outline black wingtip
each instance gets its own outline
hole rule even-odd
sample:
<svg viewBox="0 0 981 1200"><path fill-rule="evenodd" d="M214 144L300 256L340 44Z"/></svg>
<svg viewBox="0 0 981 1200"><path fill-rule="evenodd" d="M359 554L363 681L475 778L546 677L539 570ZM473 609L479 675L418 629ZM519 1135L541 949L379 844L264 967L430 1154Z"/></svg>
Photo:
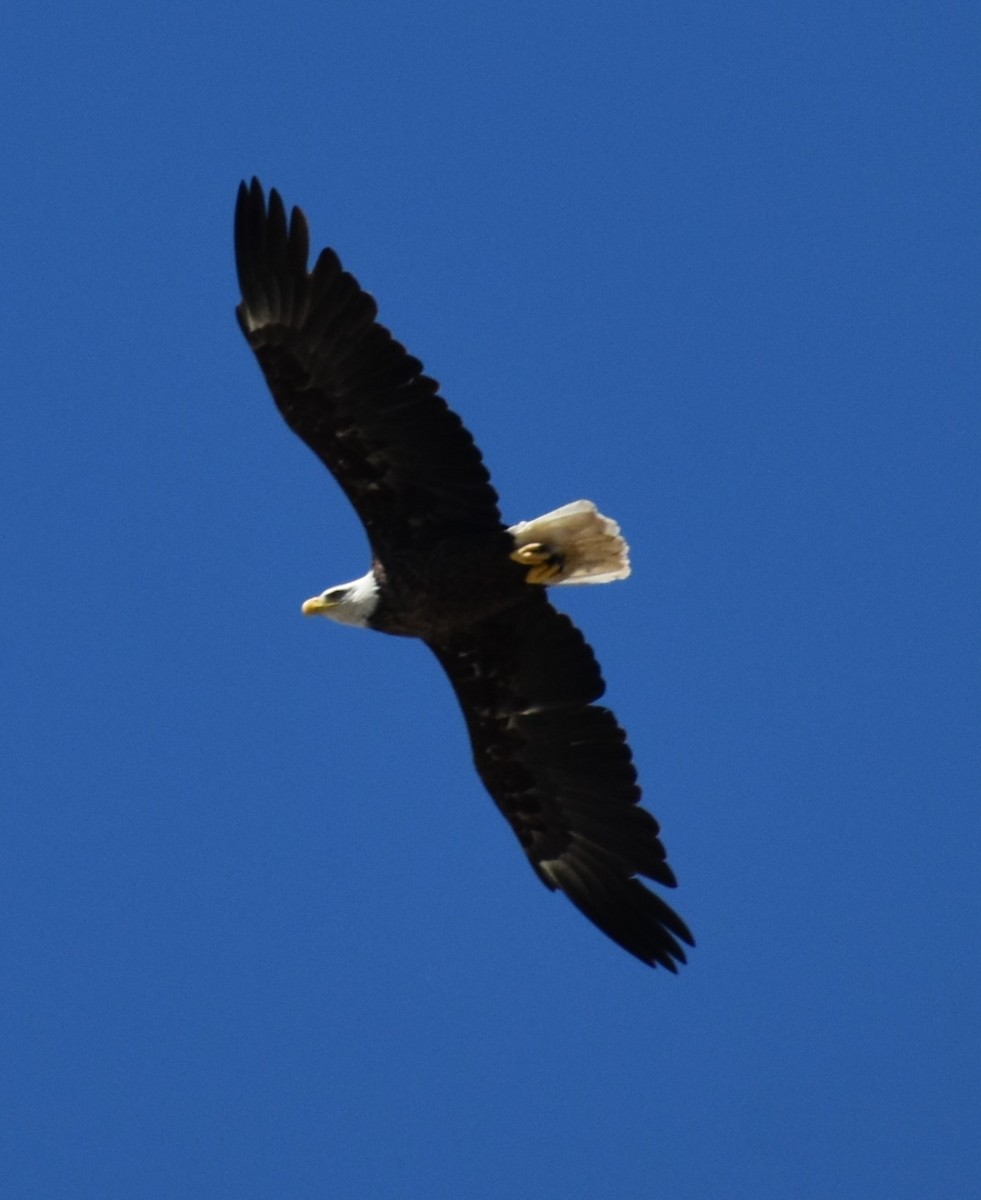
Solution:
<svg viewBox="0 0 981 1200"><path fill-rule="evenodd" d="M662 898L645 886L640 879L627 875L612 865L608 857L585 853L581 844L561 860L550 863L551 886L557 886L579 911L615 943L652 968L660 966L674 973L688 961L681 942L694 947L694 939L686 924Z"/></svg>
<svg viewBox="0 0 981 1200"><path fill-rule="evenodd" d="M237 276L242 297L248 297L254 283L256 248L262 245L266 213L265 199L261 183L254 175L250 185L243 180L239 185L236 202L234 226L234 244Z"/></svg>
<svg viewBox="0 0 981 1200"><path fill-rule="evenodd" d="M277 189L271 187L267 198L259 178L253 175L250 183L241 180L237 194L234 225L234 241L237 276L245 307L268 300L270 293L290 292L297 281L306 277L309 254L309 227L301 208L294 206L288 217L285 203Z"/></svg>

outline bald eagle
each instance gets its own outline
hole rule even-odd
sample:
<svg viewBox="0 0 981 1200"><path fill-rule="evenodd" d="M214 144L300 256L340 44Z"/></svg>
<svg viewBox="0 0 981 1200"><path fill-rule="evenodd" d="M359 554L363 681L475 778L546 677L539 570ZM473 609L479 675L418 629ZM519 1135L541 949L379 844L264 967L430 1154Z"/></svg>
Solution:
<svg viewBox="0 0 981 1200"><path fill-rule="evenodd" d="M629 575L627 548L616 525L587 501L576 501L532 521L505 527L488 473L471 436L416 359L376 320L377 306L328 248L308 270L309 236L305 215L295 206L289 216L276 190L266 199L258 179L238 190L234 245L242 297L236 315L284 419L336 477L367 529L373 566L361 579L329 589L302 604L302 612L424 641L448 675L464 714L477 772L547 888L562 891L601 931L643 962L675 972L693 938L681 918L637 877L675 887L655 818L639 806L640 792L627 738L610 710L596 704L606 688L593 652L571 620L551 606L547 586L611 581Z"/></svg>

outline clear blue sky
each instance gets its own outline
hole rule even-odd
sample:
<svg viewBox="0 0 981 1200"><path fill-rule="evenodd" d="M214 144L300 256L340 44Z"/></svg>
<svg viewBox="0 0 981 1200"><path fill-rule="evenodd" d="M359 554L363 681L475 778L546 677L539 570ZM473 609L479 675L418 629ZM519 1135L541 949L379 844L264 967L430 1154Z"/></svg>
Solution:
<svg viewBox="0 0 981 1200"><path fill-rule="evenodd" d="M631 1200L914 1200L971 1195L980 1173L981 751L978 80L981 16L971 3L533 3L57 4L20 0L4 18L2 69L3 524L0 893L0 1177L9 1200L625 1197ZM301 599L367 568L365 536L334 482L281 422L233 318L232 206L239 178L255 173L308 211L316 245L333 244L478 437L514 521L585 495L621 521L634 549L630 582L559 597L595 645L682 885L674 898L700 943L678 978L642 968L539 884L472 771L462 720L436 664L422 647L301 619Z"/></svg>

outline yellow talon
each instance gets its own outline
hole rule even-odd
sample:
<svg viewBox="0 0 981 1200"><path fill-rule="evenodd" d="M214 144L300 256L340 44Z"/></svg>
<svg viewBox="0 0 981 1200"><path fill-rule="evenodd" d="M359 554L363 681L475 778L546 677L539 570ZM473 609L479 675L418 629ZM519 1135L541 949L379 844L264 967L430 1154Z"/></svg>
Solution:
<svg viewBox="0 0 981 1200"><path fill-rule="evenodd" d="M526 577L526 582L530 584L548 585L561 575L561 564L554 560L545 562L530 569Z"/></svg>
<svg viewBox="0 0 981 1200"><path fill-rule="evenodd" d="M535 542L518 547L510 556L512 560L523 566L530 567L525 580L530 584L546 585L556 580L561 574L563 562L562 557L549 548L546 544Z"/></svg>
<svg viewBox="0 0 981 1200"><path fill-rule="evenodd" d="M529 543L517 548L510 556L512 560L522 565L536 567L547 563L552 556L546 547L541 543Z"/></svg>

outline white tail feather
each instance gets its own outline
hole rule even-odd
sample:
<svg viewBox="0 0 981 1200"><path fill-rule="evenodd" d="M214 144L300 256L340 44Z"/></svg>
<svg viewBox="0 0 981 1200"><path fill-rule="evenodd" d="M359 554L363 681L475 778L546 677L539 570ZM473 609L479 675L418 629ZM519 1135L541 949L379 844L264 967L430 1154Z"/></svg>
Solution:
<svg viewBox="0 0 981 1200"><path fill-rule="evenodd" d="M629 549L616 522L602 515L591 501L578 500L530 521L521 522L509 528L517 547L539 543L557 556L562 564L560 574L548 582L555 585L604 583L626 578L630 574Z"/></svg>

